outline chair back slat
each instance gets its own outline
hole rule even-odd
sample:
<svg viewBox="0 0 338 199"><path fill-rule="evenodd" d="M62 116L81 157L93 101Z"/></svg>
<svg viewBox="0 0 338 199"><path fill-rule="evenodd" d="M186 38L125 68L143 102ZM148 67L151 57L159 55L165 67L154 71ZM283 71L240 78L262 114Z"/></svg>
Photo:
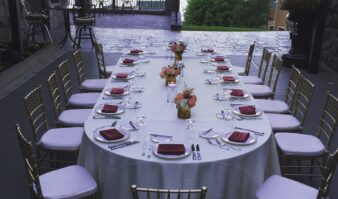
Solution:
<svg viewBox="0 0 338 199"><path fill-rule="evenodd" d="M18 140L21 150L25 167L29 185L30 191L33 199L34 198L43 198L42 193L41 187L39 179L39 172L37 164L37 161L32 149L32 143L27 141L25 137L23 135L20 127L18 123L16 126L16 131Z"/></svg>
<svg viewBox="0 0 338 199"><path fill-rule="evenodd" d="M263 48L263 52L260 64L258 71L258 77L262 79L263 82L265 82L266 75L268 68L270 62L271 56L272 53L267 50L267 48Z"/></svg>
<svg viewBox="0 0 338 199"><path fill-rule="evenodd" d="M288 84L288 85L285 97L285 101L289 108L290 113L292 110L293 104L295 100L294 100L298 91L300 82L302 77L300 70L298 69L294 66L293 65L291 70L290 77Z"/></svg>
<svg viewBox="0 0 338 199"><path fill-rule="evenodd" d="M156 199L160 199L163 196L167 198L165 199L169 199L172 195L172 194L176 195L176 198L179 199L183 197L184 194L185 198L190 198L194 195L198 195L199 193L199 199L205 199L207 191L207 188L204 186L200 188L202 189L189 189L191 190L183 189L160 189L146 188L142 188L138 187L135 185L131 185L131 188L133 199L138 199L139 197L138 193L143 193L145 194L147 199L151 199L152 197L150 196L154 195Z"/></svg>
<svg viewBox="0 0 338 199"><path fill-rule="evenodd" d="M59 64L58 69L62 83L62 85L64 93L65 101L68 101L71 95L72 95L71 82L71 77L69 67L68 60L66 60Z"/></svg>
<svg viewBox="0 0 338 199"><path fill-rule="evenodd" d="M322 170L322 179L321 183L317 197L317 199L327 198L332 180L333 177L337 166L338 160L338 148L333 154L329 155L328 160L325 166Z"/></svg>
<svg viewBox="0 0 338 199"><path fill-rule="evenodd" d="M74 50L73 56L75 64L76 72L77 78L78 76L79 85L81 85L81 83L85 80L86 74L84 68L84 64L82 59L82 55L80 50L76 50L75 52Z"/></svg>
<svg viewBox="0 0 338 199"><path fill-rule="evenodd" d="M93 46L95 47L95 51L97 60L97 65L99 70L99 74L100 78L108 78L108 77L107 73L104 59L104 55L102 47L102 44L99 44L97 43Z"/></svg>
<svg viewBox="0 0 338 199"><path fill-rule="evenodd" d="M249 75L251 64L254 50L255 46L255 42L251 45L250 45L247 58L245 65L244 75L245 73L245 75Z"/></svg>
<svg viewBox="0 0 338 199"><path fill-rule="evenodd" d="M42 91L41 93L42 86L40 85L34 89L27 94L23 99L25 107L30 123L34 133L33 134L35 142L38 142L40 139L40 134L44 133L49 127L48 124L47 115L43 102Z"/></svg>
<svg viewBox="0 0 338 199"><path fill-rule="evenodd" d="M47 81L49 93L52 101L52 103L54 110L55 117L57 120L59 116L64 109L64 107L61 101L61 95L59 87L57 81L56 72L53 72L49 77Z"/></svg>
<svg viewBox="0 0 338 199"><path fill-rule="evenodd" d="M326 102L324 106L324 110L321 116L319 128L317 133L318 137L322 137L324 134L326 139L324 140L325 146L325 147L328 151L330 147L338 125L338 99L334 96L332 94L328 93L327 95Z"/></svg>
<svg viewBox="0 0 338 199"><path fill-rule="evenodd" d="M269 73L268 86L272 88L273 92L274 93L275 93L277 86L281 70L282 64L282 60L279 56L275 55L274 55L271 68Z"/></svg>
<svg viewBox="0 0 338 199"><path fill-rule="evenodd" d="M312 98L315 89L315 85L307 79L303 77L302 78L299 90L297 94L296 95L295 101L293 109L293 115L298 118L298 119L303 127L305 120Z"/></svg>

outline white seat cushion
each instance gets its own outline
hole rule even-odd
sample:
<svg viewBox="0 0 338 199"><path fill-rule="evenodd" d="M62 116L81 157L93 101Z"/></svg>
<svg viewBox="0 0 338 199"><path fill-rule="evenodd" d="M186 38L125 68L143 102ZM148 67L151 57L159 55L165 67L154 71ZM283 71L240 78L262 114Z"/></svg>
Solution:
<svg viewBox="0 0 338 199"><path fill-rule="evenodd" d="M276 133L275 136L278 147L287 155L308 156L313 156L322 155L325 149L325 148L321 141L316 137L312 135L307 135L307 134L280 132L282 133Z"/></svg>
<svg viewBox="0 0 338 199"><path fill-rule="evenodd" d="M243 82L243 83L248 84L253 84L262 85L263 83L263 82L259 77L255 76L240 76L240 77Z"/></svg>
<svg viewBox="0 0 338 199"><path fill-rule="evenodd" d="M66 199L80 198L85 197L91 195L95 193L97 188L97 184L90 174L82 167L78 165L73 165L53 171L44 174L39 177L43 196L46 199L55 199L59 198Z"/></svg>
<svg viewBox="0 0 338 199"><path fill-rule="evenodd" d="M255 99L255 100L257 104L260 108L263 111L267 113L287 113L289 112L289 108L287 104L283 101L277 100L257 99Z"/></svg>
<svg viewBox="0 0 338 199"><path fill-rule="evenodd" d="M270 122L272 128L274 132L281 131L293 131L300 130L301 128L300 123L298 120L298 119L291 115L283 114L265 113L266 116Z"/></svg>
<svg viewBox="0 0 338 199"><path fill-rule="evenodd" d="M47 149L55 150L70 151L78 150L81 143L82 137L84 130L82 127L72 127L68 128L61 128L49 129L48 131L44 133L40 140L39 145L44 148Z"/></svg>
<svg viewBox="0 0 338 199"><path fill-rule="evenodd" d="M62 125L67 126L83 127L85 122L87 119L92 110L90 109L72 109L68 110L65 110L61 113L59 117L59 121Z"/></svg>
<svg viewBox="0 0 338 199"><path fill-rule="evenodd" d="M247 91L253 95L253 97L269 97L273 95L273 91L272 90L269 86L263 85L247 84L246 87Z"/></svg>
<svg viewBox="0 0 338 199"><path fill-rule="evenodd" d="M101 94L102 93L78 93L71 95L68 101L69 104L73 106L82 107L86 107L90 108L94 106L99 98Z"/></svg>
<svg viewBox="0 0 338 199"><path fill-rule="evenodd" d="M260 187L256 193L256 198L259 199L316 199L318 192L319 191L314 188L306 185L290 179L283 177L275 175L269 177Z"/></svg>
<svg viewBox="0 0 338 199"><path fill-rule="evenodd" d="M81 84L81 86L84 90L91 91L102 91L105 86L107 82L107 79L86 79L88 80L84 80Z"/></svg>

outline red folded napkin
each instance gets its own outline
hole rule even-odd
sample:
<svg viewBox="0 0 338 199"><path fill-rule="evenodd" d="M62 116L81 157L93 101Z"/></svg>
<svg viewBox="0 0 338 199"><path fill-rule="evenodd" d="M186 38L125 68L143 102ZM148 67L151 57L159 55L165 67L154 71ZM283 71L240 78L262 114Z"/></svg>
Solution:
<svg viewBox="0 0 338 199"><path fill-rule="evenodd" d="M213 59L216 61L220 62L224 61L224 57L222 56L217 56Z"/></svg>
<svg viewBox="0 0 338 199"><path fill-rule="evenodd" d="M235 77L231 76L224 76L223 79L223 81L232 82L234 82L236 80Z"/></svg>
<svg viewBox="0 0 338 199"><path fill-rule="evenodd" d="M243 90L239 89L231 89L230 95L232 96L243 97L244 95L244 94Z"/></svg>
<svg viewBox="0 0 338 199"><path fill-rule="evenodd" d="M124 135L120 133L117 129L106 129L108 130L103 130L99 132L101 136L105 138L107 140L115 140L120 139L124 137Z"/></svg>
<svg viewBox="0 0 338 199"><path fill-rule="evenodd" d="M134 63L134 60L133 59L129 59L127 58L123 60L123 63L128 64Z"/></svg>
<svg viewBox="0 0 338 199"><path fill-rule="evenodd" d="M104 113L116 113L118 109L118 107L119 106L115 105L104 104L104 105L101 111Z"/></svg>
<svg viewBox="0 0 338 199"><path fill-rule="evenodd" d="M220 65L222 66L217 66L217 70L228 71L229 69L229 67L225 65Z"/></svg>
<svg viewBox="0 0 338 199"><path fill-rule="evenodd" d="M135 49L134 50L130 50L130 53L136 54L144 52L142 51L144 50Z"/></svg>
<svg viewBox="0 0 338 199"><path fill-rule="evenodd" d="M124 93L124 89L122 88L112 88L110 92L112 94L123 94Z"/></svg>
<svg viewBox="0 0 338 199"><path fill-rule="evenodd" d="M249 139L250 135L249 133L245 132L234 131L229 137L228 139L231 141L235 142L239 142L243 143L247 141Z"/></svg>
<svg viewBox="0 0 338 199"><path fill-rule="evenodd" d="M252 115L256 114L256 110L255 106L250 105L248 106L243 106L239 107L240 113L243 114L248 115Z"/></svg>
<svg viewBox="0 0 338 199"><path fill-rule="evenodd" d="M157 152L160 154L167 155L181 155L185 153L186 151L185 146L182 144L160 144L159 143L158 148Z"/></svg>
<svg viewBox="0 0 338 199"><path fill-rule="evenodd" d="M116 76L116 78L124 79L128 77L128 73L117 73Z"/></svg>

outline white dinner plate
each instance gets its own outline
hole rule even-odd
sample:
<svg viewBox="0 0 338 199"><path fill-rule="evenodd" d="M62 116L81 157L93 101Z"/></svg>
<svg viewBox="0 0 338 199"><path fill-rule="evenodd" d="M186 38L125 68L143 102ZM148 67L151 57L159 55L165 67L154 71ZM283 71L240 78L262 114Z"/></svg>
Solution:
<svg viewBox="0 0 338 199"><path fill-rule="evenodd" d="M216 138L218 137L218 133L213 130L206 129L206 130L201 131L199 132L199 136L204 138L211 139Z"/></svg>
<svg viewBox="0 0 338 199"><path fill-rule="evenodd" d="M150 136L152 141L156 143L166 143L172 141L173 137L174 136L168 135L157 134L151 133Z"/></svg>
<svg viewBox="0 0 338 199"><path fill-rule="evenodd" d="M165 155L157 153L158 148L159 144L156 144L153 148L153 152L155 156L165 159L179 159L189 156L191 152L191 148L188 146L184 144L186 152L184 154L180 155ZM171 143L174 144L178 144L176 143Z"/></svg>
<svg viewBox="0 0 338 199"><path fill-rule="evenodd" d="M119 62L121 66L134 66L138 64L138 60L137 62L135 59L133 63L123 63L123 60L120 60Z"/></svg>
<svg viewBox="0 0 338 199"><path fill-rule="evenodd" d="M230 61L229 60L225 58L224 57L224 61L217 61L213 58L212 60L211 58L211 61L217 63L222 63Z"/></svg>
<svg viewBox="0 0 338 199"><path fill-rule="evenodd" d="M99 105L95 108L95 112L102 115L116 115L121 114L126 111L125 110L125 109L123 105L109 103L105 103L111 105L116 105L118 106L118 110L114 113L108 113L102 112L102 109L104 105L105 104L101 104Z"/></svg>
<svg viewBox="0 0 338 199"><path fill-rule="evenodd" d="M130 51L129 50L128 55L132 55L137 56L145 54L144 53L144 51L136 53L134 53Z"/></svg>
<svg viewBox="0 0 338 199"><path fill-rule="evenodd" d="M121 98L131 93L129 91L128 89L124 89L124 93L122 94L111 94L111 90L112 88L105 90L104 93L106 95L117 98Z"/></svg>
<svg viewBox="0 0 338 199"><path fill-rule="evenodd" d="M112 73L112 78L115 80L123 81L127 81L134 78L136 75L135 73L130 74L129 73L127 78L118 78L116 77L117 73L113 74Z"/></svg>
<svg viewBox="0 0 338 199"><path fill-rule="evenodd" d="M218 70L216 66L214 69L214 70L219 73L227 73L232 71L232 69L230 66L228 70Z"/></svg>
<svg viewBox="0 0 338 199"><path fill-rule="evenodd" d="M247 98L250 97L250 93L249 93L244 90L243 91L244 95L242 96L232 96L230 93L233 91L230 89L228 90L226 90L225 93L226 95L232 98L241 99Z"/></svg>
<svg viewBox="0 0 338 199"><path fill-rule="evenodd" d="M240 81L237 77L237 79L234 80L236 81L224 81L222 77L221 79L222 83L239 83Z"/></svg>
<svg viewBox="0 0 338 199"><path fill-rule="evenodd" d="M243 114L239 111L239 107L234 107L236 108L232 109L232 112L237 115L244 117L257 117L261 115L262 115L262 111L258 110L257 109L256 107L256 114L251 115Z"/></svg>
<svg viewBox="0 0 338 199"><path fill-rule="evenodd" d="M117 130L124 135L124 137L120 139L114 140L106 140L102 135L101 137L100 131L103 130L111 129L113 127L104 127L106 128L99 129L94 132L94 138L99 141L101 142L108 143L113 143L120 142L126 140L130 137L130 133L127 131L123 129L118 128Z"/></svg>
<svg viewBox="0 0 338 199"><path fill-rule="evenodd" d="M257 137L254 133L250 132L247 132L251 135L250 136L247 141L242 143L243 142L238 142L230 141L229 138L233 132L229 132L225 133L222 137L222 140L225 142L230 143L228 144L241 145L249 145L253 144L257 141Z"/></svg>

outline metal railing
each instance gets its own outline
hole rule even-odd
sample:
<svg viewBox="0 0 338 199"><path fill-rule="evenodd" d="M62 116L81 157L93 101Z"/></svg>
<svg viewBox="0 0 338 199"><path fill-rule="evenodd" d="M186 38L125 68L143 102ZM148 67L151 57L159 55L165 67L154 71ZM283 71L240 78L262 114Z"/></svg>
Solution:
<svg viewBox="0 0 338 199"><path fill-rule="evenodd" d="M99 4L102 3L104 7L110 8L114 7L111 5L115 4L114 8L117 9L121 8L124 2L126 5L124 6L130 6L130 4L132 5L135 10L150 11L164 11L165 9L165 0L92 0L92 3L97 5L97 8ZM71 0L73 1L75 0Z"/></svg>

